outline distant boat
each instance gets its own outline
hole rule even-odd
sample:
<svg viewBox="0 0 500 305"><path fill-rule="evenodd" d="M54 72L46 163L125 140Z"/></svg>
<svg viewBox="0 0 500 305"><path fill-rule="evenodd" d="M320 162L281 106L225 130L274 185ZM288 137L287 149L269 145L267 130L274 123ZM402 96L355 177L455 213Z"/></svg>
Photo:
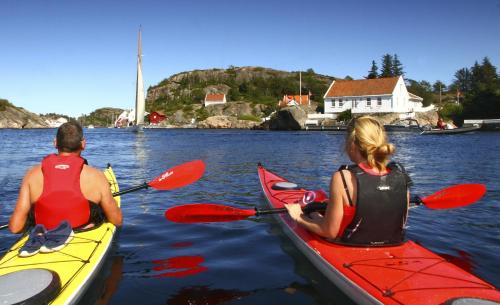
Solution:
<svg viewBox="0 0 500 305"><path fill-rule="evenodd" d="M385 131L390 132L416 132L416 131L420 132L423 130L416 119L405 119L392 124L384 124L384 127Z"/></svg>
<svg viewBox="0 0 500 305"><path fill-rule="evenodd" d="M140 27L138 37L138 43L137 66L136 88L135 107L134 118L130 121L134 123L129 128L135 132L141 132L143 131L145 111L145 98L144 85L142 71L142 31Z"/></svg>
<svg viewBox="0 0 500 305"><path fill-rule="evenodd" d="M425 130L420 133L423 135L436 135L455 134L466 133L475 131L479 130L482 126L466 126L468 127L463 127L451 129L437 129Z"/></svg>
<svg viewBox="0 0 500 305"><path fill-rule="evenodd" d="M408 125L390 124L385 124L384 127L385 131L390 132L414 132L418 131L419 132L423 130L418 126L414 125Z"/></svg>

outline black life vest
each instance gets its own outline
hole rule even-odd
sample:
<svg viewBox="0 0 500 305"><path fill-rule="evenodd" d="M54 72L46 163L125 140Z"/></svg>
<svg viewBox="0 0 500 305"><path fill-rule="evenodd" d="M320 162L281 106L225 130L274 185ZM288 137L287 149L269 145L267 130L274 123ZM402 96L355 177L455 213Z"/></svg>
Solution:
<svg viewBox="0 0 500 305"><path fill-rule="evenodd" d="M396 245L404 242L405 227L407 212L407 195L408 189L411 184L411 180L401 165L392 161L387 166L389 173L381 176L370 175L364 171L357 165L346 166L340 169L347 169L356 177L357 183L357 193L356 210L352 222L348 225L340 239L341 243L360 246L379 246Z"/></svg>

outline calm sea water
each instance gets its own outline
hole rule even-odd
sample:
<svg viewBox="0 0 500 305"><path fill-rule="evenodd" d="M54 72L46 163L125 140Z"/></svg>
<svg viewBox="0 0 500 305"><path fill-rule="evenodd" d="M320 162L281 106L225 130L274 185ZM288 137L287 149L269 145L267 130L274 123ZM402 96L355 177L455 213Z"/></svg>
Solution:
<svg viewBox="0 0 500 305"><path fill-rule="evenodd" d="M164 217L165 210L174 206L189 203L220 203L242 208L265 207L266 202L260 188L256 168L258 162L307 188L328 188L331 172L348 161L342 152L344 138L342 133L316 132L276 132L225 130L147 130L143 135L112 129L85 130L88 143L84 156L96 167L104 167L108 162L112 164L122 188L134 186L150 180L173 166L195 159L203 159L207 166L205 175L197 183L172 191L144 190L122 196L124 224L116 240L113 253L81 304L208 304L349 304L348 300L321 276L285 236L270 217L235 222L187 225L170 223ZM390 140L399 148L394 158L405 164L414 181L413 194L427 195L447 186L462 183L485 183L488 189L486 196L476 204L464 208L448 210L432 210L421 207L411 209L408 237L445 256L496 286L500 287L500 181L500 133L482 133L448 136L422 136L411 133L390 133ZM19 185L27 168L39 162L42 157L54 151L51 144L56 130L0 130L0 225L7 222L16 199ZM18 237L3 229L0 233L0 250L5 251Z"/></svg>

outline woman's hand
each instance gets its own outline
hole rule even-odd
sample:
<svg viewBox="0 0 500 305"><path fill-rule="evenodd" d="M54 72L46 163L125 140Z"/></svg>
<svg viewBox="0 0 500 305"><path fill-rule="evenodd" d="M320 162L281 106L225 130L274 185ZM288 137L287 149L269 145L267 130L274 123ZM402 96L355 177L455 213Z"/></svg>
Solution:
<svg viewBox="0 0 500 305"><path fill-rule="evenodd" d="M302 217L303 213L300 204L284 204L285 208L287 209L290 216L294 221L299 222Z"/></svg>

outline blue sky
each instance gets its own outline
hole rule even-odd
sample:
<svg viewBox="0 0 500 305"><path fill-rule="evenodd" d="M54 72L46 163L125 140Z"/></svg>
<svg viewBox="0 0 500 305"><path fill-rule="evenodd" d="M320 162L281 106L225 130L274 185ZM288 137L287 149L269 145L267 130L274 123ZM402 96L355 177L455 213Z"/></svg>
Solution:
<svg viewBox="0 0 500 305"><path fill-rule="evenodd" d="M350 76L357 79L366 75L374 59L380 67L380 58L384 53L398 54L408 78L433 82L440 79L448 85L459 68L471 66L487 55L494 65L500 68L500 0L459 1L362 1L310 0L306 1L242 0L206 1L184 0L163 1L49 0L0 0L0 97L36 113L54 112L74 116L85 114L102 107L132 108L134 103L137 42L137 34L140 24L143 29L143 71L146 88L174 74L195 69L224 68L231 66L260 66L289 71L313 69L318 73L340 77Z"/></svg>

